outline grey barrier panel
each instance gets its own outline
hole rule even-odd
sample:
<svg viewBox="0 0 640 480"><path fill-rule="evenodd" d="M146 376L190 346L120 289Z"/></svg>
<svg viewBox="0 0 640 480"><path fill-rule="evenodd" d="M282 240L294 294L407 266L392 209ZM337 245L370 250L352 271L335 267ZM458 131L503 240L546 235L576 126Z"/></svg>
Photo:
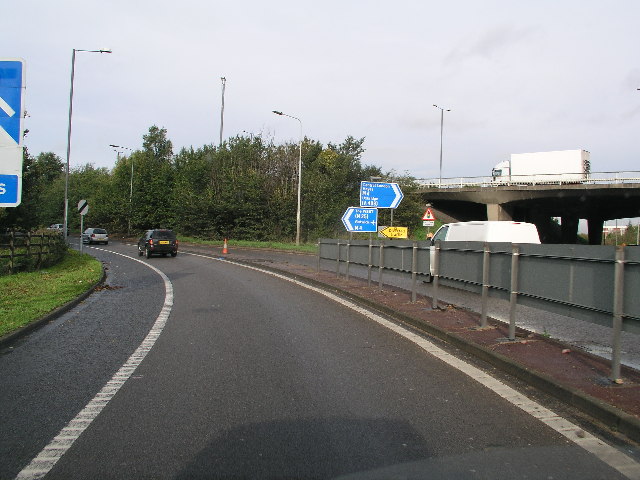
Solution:
<svg viewBox="0 0 640 480"><path fill-rule="evenodd" d="M613 319L615 247L580 245L545 245L520 244L518 287L518 303L540 309L610 327ZM440 263L440 284L477 293L482 291L483 242L443 242ZM640 293L640 257L640 247L625 247L623 306L623 330L640 334ZM509 300L511 273L511 243L490 243L489 287L488 296ZM372 241L375 252L372 256L372 265L379 268L379 244L384 244L383 268L411 272L413 242L395 240L391 242ZM355 263L368 265L368 241L352 241L350 260ZM429 272L429 242L418 242L417 272L425 275ZM337 240L322 240L319 249L322 258L336 258ZM346 240L341 240L340 261L346 261Z"/></svg>
<svg viewBox="0 0 640 480"><path fill-rule="evenodd" d="M417 253L417 257L416 272L423 275L428 275L430 271L430 244L426 242L424 243L418 242L417 246L418 248Z"/></svg>
<svg viewBox="0 0 640 480"><path fill-rule="evenodd" d="M319 252L320 258L325 259L330 259L335 260L337 256L337 241L329 239L319 239Z"/></svg>
<svg viewBox="0 0 640 480"><path fill-rule="evenodd" d="M532 297L544 298L550 301L576 305L586 309L600 310L613 313L613 267L616 250L612 247L604 247L580 245L522 245L522 268L524 273L521 283L521 291Z"/></svg>
<svg viewBox="0 0 640 480"><path fill-rule="evenodd" d="M363 241L352 241L350 249L350 262L355 264L366 265L368 264L368 255L369 245L368 241Z"/></svg>
<svg viewBox="0 0 640 480"><path fill-rule="evenodd" d="M490 267L489 284L491 288L488 295L504 299L509 299L509 294L511 286L511 262L512 244L508 243L489 243L490 251Z"/></svg>
<svg viewBox="0 0 640 480"><path fill-rule="evenodd" d="M629 327L631 326L627 324L636 324L631 328L640 330L640 302L637 297L640 297L640 246L625 247L625 253L626 257L624 283L625 287L624 312L626 318L624 324Z"/></svg>
<svg viewBox="0 0 640 480"><path fill-rule="evenodd" d="M464 282L482 285L482 258L483 244L478 242L443 242L441 246L440 269L440 276L449 279L456 279Z"/></svg>

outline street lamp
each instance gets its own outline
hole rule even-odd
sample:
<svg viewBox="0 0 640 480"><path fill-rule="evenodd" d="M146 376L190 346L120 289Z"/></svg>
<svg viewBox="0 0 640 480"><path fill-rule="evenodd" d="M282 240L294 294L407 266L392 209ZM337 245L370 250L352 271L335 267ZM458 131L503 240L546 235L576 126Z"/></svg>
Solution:
<svg viewBox="0 0 640 480"><path fill-rule="evenodd" d="M67 148L66 155L65 181L64 204L64 219L63 226L65 243L68 239L68 190L70 163L71 140L72 122L73 99L74 83L75 61L76 52L101 53L113 53L110 49L91 50L73 49L72 56L70 91L68 123Z"/></svg>
<svg viewBox="0 0 640 480"><path fill-rule="evenodd" d="M297 197L296 231L296 245L300 245L300 236L301 214L301 193L302 171L302 123L300 119L294 116L286 114L282 112L273 110L273 113L277 115L284 116L294 119L298 121L300 125L299 148L298 176Z"/></svg>
<svg viewBox="0 0 640 480"><path fill-rule="evenodd" d="M445 109L434 104L432 105L440 110L441 112L441 125L440 146L440 153L439 174L439 187L441 186L442 178L442 156L443 134L443 115L444 111L450 112L452 110L448 109Z"/></svg>
<svg viewBox="0 0 640 480"><path fill-rule="evenodd" d="M130 234L131 226L132 204L133 180L134 167L134 163L133 159L130 155L129 157L131 160L131 165L130 188L130 208L128 222L128 234ZM120 159L120 150L116 150L118 149L129 150L130 152L134 151L131 148L127 147L110 144L109 146L114 148L117 154L118 162Z"/></svg>
<svg viewBox="0 0 640 480"><path fill-rule="evenodd" d="M226 79L225 77L221 77L222 86L221 107L220 133L219 138L219 146L223 145L222 144L223 133L224 115L224 99L226 83Z"/></svg>

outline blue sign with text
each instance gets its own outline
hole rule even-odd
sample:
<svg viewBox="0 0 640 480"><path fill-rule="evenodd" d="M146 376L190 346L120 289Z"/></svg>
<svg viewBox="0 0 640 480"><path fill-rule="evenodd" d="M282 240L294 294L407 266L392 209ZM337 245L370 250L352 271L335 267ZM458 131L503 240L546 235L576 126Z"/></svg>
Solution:
<svg viewBox="0 0 640 480"><path fill-rule="evenodd" d="M0 206L14 206L18 203L19 193L19 179L18 175L0 175Z"/></svg>
<svg viewBox="0 0 640 480"><path fill-rule="evenodd" d="M20 145L22 140L22 131L21 127L23 114L22 114L24 71L24 61L17 59L8 59L6 60L0 60L0 131L0 145L6 145L13 146Z"/></svg>
<svg viewBox="0 0 640 480"><path fill-rule="evenodd" d="M377 226L378 210L374 208L365 208L349 207L343 216L342 221L348 232L377 232Z"/></svg>
<svg viewBox="0 0 640 480"><path fill-rule="evenodd" d="M361 183L360 198L360 206L363 207L388 208L397 208L404 196L397 183L370 182L362 181Z"/></svg>

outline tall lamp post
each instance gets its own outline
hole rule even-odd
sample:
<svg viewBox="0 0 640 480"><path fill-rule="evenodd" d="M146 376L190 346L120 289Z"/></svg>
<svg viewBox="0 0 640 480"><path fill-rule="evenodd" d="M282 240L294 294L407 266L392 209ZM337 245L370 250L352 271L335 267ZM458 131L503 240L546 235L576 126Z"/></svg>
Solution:
<svg viewBox="0 0 640 480"><path fill-rule="evenodd" d="M64 225L63 223L65 243L68 241L68 190L69 178L70 162L71 140L72 122L73 100L74 84L75 62L76 52L101 53L113 53L110 49L91 50L73 49L72 58L70 88L68 123L67 148L66 155L65 181L64 204Z"/></svg>
<svg viewBox="0 0 640 480"><path fill-rule="evenodd" d="M131 226L132 204L133 180L134 166L134 162L132 157L130 155L131 163L130 189L130 206L128 218L128 234L130 234ZM114 148L117 154L117 159L120 160L120 156L121 152L120 149L125 150L133 151L131 148L127 147L110 144L109 146Z"/></svg>
<svg viewBox="0 0 640 480"><path fill-rule="evenodd" d="M223 134L224 114L224 99L226 83L226 79L225 77L221 77L222 86L221 105L221 114L220 127L219 144L221 147L222 143Z"/></svg>
<svg viewBox="0 0 640 480"><path fill-rule="evenodd" d="M442 154L443 148L442 150L443 144L443 117L444 111L450 112L452 110L448 109L445 109L434 104L433 106L441 110L441 125L440 146L440 152L439 173L439 186L441 186L442 178Z"/></svg>
<svg viewBox="0 0 640 480"><path fill-rule="evenodd" d="M299 148L298 175L297 198L296 228L296 245L300 245L300 236L301 214L301 193L302 171L302 123L300 119L294 116L286 114L282 112L273 110L273 113L277 115L284 116L294 119L298 121L300 125Z"/></svg>

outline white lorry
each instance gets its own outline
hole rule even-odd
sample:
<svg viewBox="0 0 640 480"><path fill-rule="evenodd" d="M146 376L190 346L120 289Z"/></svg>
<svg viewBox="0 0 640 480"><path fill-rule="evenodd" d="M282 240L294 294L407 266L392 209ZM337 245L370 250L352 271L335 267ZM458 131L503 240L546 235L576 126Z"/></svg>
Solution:
<svg viewBox="0 0 640 480"><path fill-rule="evenodd" d="M516 154L512 154L510 160L499 163L492 170L492 180L497 183L531 184L548 183L554 184L561 183L579 183L589 178L590 170L590 153L585 150L566 150L560 151Z"/></svg>
<svg viewBox="0 0 640 480"><path fill-rule="evenodd" d="M463 222L444 224L439 228L431 240L430 255L430 275L429 282L433 279L434 272L435 252L435 242L442 241L503 242L507 243L530 244L540 244L539 234L535 225L530 223L510 221L471 221L469 222Z"/></svg>

